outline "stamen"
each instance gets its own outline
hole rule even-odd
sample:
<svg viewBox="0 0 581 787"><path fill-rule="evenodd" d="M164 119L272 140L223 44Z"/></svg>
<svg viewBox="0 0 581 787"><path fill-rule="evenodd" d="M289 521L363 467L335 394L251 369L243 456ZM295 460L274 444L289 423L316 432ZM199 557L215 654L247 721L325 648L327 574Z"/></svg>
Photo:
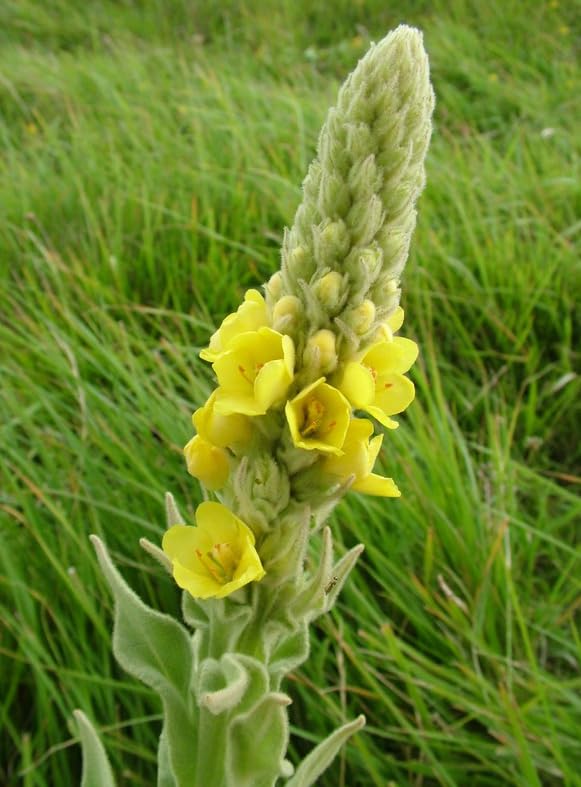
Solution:
<svg viewBox="0 0 581 787"><path fill-rule="evenodd" d="M205 554L204 556L200 549L196 549L196 554L202 565L209 574L218 582L222 584L225 582L218 572L216 568L220 566L216 561L210 558L210 553ZM224 573L222 569L222 574Z"/></svg>
<svg viewBox="0 0 581 787"><path fill-rule="evenodd" d="M225 584L231 581L236 567L237 561L235 553L229 543L218 543L213 546L211 550L204 554L197 548L196 554L202 565L212 578L221 584Z"/></svg>
<svg viewBox="0 0 581 787"><path fill-rule="evenodd" d="M253 385L253 381L247 374L246 370L242 365L238 365L238 370L242 376L249 384Z"/></svg>
<svg viewBox="0 0 581 787"><path fill-rule="evenodd" d="M314 434L320 428L325 411L324 405L317 399L311 399L306 405L304 412L306 425L301 430L301 435L304 437L308 437Z"/></svg>

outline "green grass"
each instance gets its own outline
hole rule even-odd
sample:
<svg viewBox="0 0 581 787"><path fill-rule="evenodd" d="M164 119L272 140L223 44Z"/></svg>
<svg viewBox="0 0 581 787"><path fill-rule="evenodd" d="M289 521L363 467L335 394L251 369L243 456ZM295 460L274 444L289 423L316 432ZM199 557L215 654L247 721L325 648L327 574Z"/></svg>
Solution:
<svg viewBox="0 0 581 787"><path fill-rule="evenodd" d="M23 0L0 9L0 436L0 784L33 787L78 784L80 755L70 717L78 706L99 724L121 784L152 785L160 708L149 692L123 674L110 657L111 603L86 536L95 531L105 538L123 572L146 601L159 609L177 612L178 590L138 549L139 536L159 540L163 524L162 494L170 488L190 513L200 498L199 488L185 472L180 449L190 435L189 415L210 391L211 375L196 355L217 321L278 266L282 228L291 222L320 126L340 82L372 40L403 20L424 28L438 102L426 189L404 287L408 332L421 345L416 401L397 432L387 435L383 464L404 491L400 501L377 501L351 495L334 517L333 530L345 547L363 540L367 549L335 612L313 630L313 657L291 682L295 756L344 719L365 711L369 725L320 781L320 785L581 785L579 590L580 377L579 160L574 133L579 91L573 5L547 2L336 2L332 16L327 2L240 2Z"/></svg>

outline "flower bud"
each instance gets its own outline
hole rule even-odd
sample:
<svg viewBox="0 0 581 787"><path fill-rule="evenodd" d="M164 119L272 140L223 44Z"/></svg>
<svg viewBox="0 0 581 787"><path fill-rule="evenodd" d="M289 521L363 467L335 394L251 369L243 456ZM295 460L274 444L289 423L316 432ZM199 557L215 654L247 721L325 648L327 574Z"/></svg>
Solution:
<svg viewBox="0 0 581 787"><path fill-rule="evenodd" d="M336 310L340 302L343 286L343 278L341 274L335 271L331 271L325 275L315 284L314 289L317 296L324 307L330 311Z"/></svg>
<svg viewBox="0 0 581 787"><path fill-rule="evenodd" d="M348 250L349 242L349 235L347 230L343 221L336 221L328 224L321 231L319 239L320 243L327 253L334 255L344 253Z"/></svg>
<svg viewBox="0 0 581 787"><path fill-rule="evenodd" d="M297 246L289 253L286 264L293 277L297 279L300 278L304 278L305 274L305 266L307 262L307 256L305 248L301 246Z"/></svg>
<svg viewBox="0 0 581 787"><path fill-rule="evenodd" d="M304 356L304 360L305 364L314 368L322 374L327 374L331 372L336 368L338 361L336 349L336 339L335 335L332 331L325 329L321 329L312 335L307 341Z"/></svg>
<svg viewBox="0 0 581 787"><path fill-rule="evenodd" d="M184 450L188 472L199 480L210 490L220 489L227 481L229 474L229 461L227 451L208 442L197 434L189 441Z"/></svg>
<svg viewBox="0 0 581 787"><path fill-rule="evenodd" d="M383 254L380 248L365 248L360 253L358 259L359 265L361 270L366 272L368 280L371 282L375 281L381 269L383 261Z"/></svg>
<svg viewBox="0 0 581 787"><path fill-rule="evenodd" d="M366 298L359 306L349 310L344 316L345 321L354 331L358 335L364 335L372 327L376 314L374 302Z"/></svg>
<svg viewBox="0 0 581 787"><path fill-rule="evenodd" d="M276 271L271 277L266 285L267 292L273 300L277 300L280 298L282 290L282 276L280 271Z"/></svg>
<svg viewBox="0 0 581 787"><path fill-rule="evenodd" d="M285 295L276 302L274 306L272 322L274 330L281 332L286 332L302 311L302 304L299 298L293 295Z"/></svg>

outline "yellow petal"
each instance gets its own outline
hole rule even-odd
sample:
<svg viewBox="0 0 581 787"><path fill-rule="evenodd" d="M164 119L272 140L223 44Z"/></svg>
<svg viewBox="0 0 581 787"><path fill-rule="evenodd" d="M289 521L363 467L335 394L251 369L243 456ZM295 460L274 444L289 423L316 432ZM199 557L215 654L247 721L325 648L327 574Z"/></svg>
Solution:
<svg viewBox="0 0 581 787"><path fill-rule="evenodd" d="M194 527L186 525L173 525L164 533L162 541L162 549L171 560L176 559L183 554L194 553L196 548L198 548L198 536Z"/></svg>
<svg viewBox="0 0 581 787"><path fill-rule="evenodd" d="M295 359L295 349L293 341L290 336L284 335L282 338L283 359L288 373L292 379L294 373Z"/></svg>
<svg viewBox="0 0 581 787"><path fill-rule="evenodd" d="M246 416L237 414L229 415L224 415L215 411L215 406L217 391L215 390L204 406L193 413L192 420L198 434L210 443L223 448L248 441L251 436L250 422Z"/></svg>
<svg viewBox="0 0 581 787"><path fill-rule="evenodd" d="M418 354L418 347L416 343L408 339L397 337L390 341L384 341L376 343L369 348L361 360L361 363L371 368L375 369L378 374L389 373L393 373L402 374L408 371L417 358Z"/></svg>
<svg viewBox="0 0 581 787"><path fill-rule="evenodd" d="M211 337L209 347L200 352L200 356L205 360L212 362L216 361L222 353L228 351L233 340L240 334L251 331L255 331L267 324L268 318L265 301L261 294L256 290L247 290L244 301L239 307L236 313L228 315L223 321L220 327Z"/></svg>
<svg viewBox="0 0 581 787"><path fill-rule="evenodd" d="M360 478L365 476L371 469L368 456L368 440L373 431L373 426L369 420L353 418L350 423L342 449L343 454L339 456L328 456L323 463L323 470L344 479L353 476Z"/></svg>
<svg viewBox="0 0 581 787"><path fill-rule="evenodd" d="M386 374L377 379L376 394L373 405L380 408L386 416L390 416L403 412L411 403L415 396L415 388L413 383L406 377L400 374Z"/></svg>
<svg viewBox="0 0 581 787"><path fill-rule="evenodd" d="M288 373L288 368L284 359L267 362L257 374L254 386L254 394L257 404L264 413L273 405L278 403L284 399L292 381L292 375Z"/></svg>
<svg viewBox="0 0 581 787"><path fill-rule="evenodd" d="M229 474L229 459L228 454L224 449L211 444L198 435L189 441L184 450L188 472L193 476L197 478L210 490L220 489L227 481Z"/></svg>
<svg viewBox="0 0 581 787"><path fill-rule="evenodd" d="M384 435L378 435L371 440L369 444L368 467L368 472L371 472L376 460L380 450L383 440Z"/></svg>
<svg viewBox="0 0 581 787"><path fill-rule="evenodd" d="M263 415L266 411L255 399L254 394L246 396L240 395L227 395L220 388L216 400L215 409L220 414L226 415L239 414L250 416Z"/></svg>
<svg viewBox="0 0 581 787"><path fill-rule="evenodd" d="M214 540L227 542L238 539L242 535L248 538L251 544L255 544L255 538L251 529L223 504L212 501L207 501L200 504L196 510L196 522L201 533L209 533Z"/></svg>
<svg viewBox="0 0 581 787"><path fill-rule="evenodd" d="M351 490L371 495L385 497L400 497L401 494L393 479L380 476L376 474L371 474L362 479L357 481L351 486Z"/></svg>
<svg viewBox="0 0 581 787"><path fill-rule="evenodd" d="M339 390L344 394L354 407L363 408L368 404L372 402L375 394L375 383L373 375L370 369L357 362L350 362L346 364L340 384L338 386Z"/></svg>
<svg viewBox="0 0 581 787"><path fill-rule="evenodd" d="M255 360L249 352L236 351L230 351L220 356L212 365L218 379L219 385L222 391L249 395L253 394Z"/></svg>
<svg viewBox="0 0 581 787"><path fill-rule="evenodd" d="M395 310L385 321L388 326L393 333L396 333L401 327L404 321L404 311L399 305Z"/></svg>
<svg viewBox="0 0 581 787"><path fill-rule="evenodd" d="M400 426L398 422L388 417L380 407L370 405L365 408L366 412L375 418L385 427L392 430L396 429Z"/></svg>
<svg viewBox="0 0 581 787"><path fill-rule="evenodd" d="M193 597L203 599L217 596L223 587L220 583L208 576L203 576L193 572L177 561L173 563L173 576L178 586L183 589L188 591Z"/></svg>

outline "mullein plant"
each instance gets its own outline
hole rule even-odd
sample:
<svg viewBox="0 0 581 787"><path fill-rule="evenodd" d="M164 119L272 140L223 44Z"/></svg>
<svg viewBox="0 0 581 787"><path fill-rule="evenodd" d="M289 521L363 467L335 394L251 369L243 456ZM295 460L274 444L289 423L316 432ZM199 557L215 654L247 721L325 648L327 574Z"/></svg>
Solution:
<svg viewBox="0 0 581 787"><path fill-rule="evenodd" d="M336 561L327 517L348 490L392 499L401 495L393 480L372 472L384 437L377 424L392 430L399 424L392 418L406 409L414 397L414 385L406 375L419 353L415 342L397 335L403 321L399 285L416 219L415 203L424 185L424 160L429 143L434 100L421 33L403 25L369 50L343 85L320 133L317 152L303 185L303 199L283 243L281 268L260 291L251 288L236 312L226 317L200 356L212 365L218 384L206 403L192 415L196 434L184 448L188 471L212 494L197 509L194 523L184 523L171 495L166 496L168 525L160 548L142 539L141 546L166 567L182 590L183 623L146 606L125 583L98 537L92 536L98 559L115 598L114 653L122 667L160 694L164 719L158 749L158 787L304 787L315 784L345 741L365 724L363 715L337 729L295 766L286 758L289 730L284 678L309 656L309 623L330 610L364 547L359 544ZM111 787L115 780L103 748L86 715L76 712L84 754L83 787Z"/></svg>

